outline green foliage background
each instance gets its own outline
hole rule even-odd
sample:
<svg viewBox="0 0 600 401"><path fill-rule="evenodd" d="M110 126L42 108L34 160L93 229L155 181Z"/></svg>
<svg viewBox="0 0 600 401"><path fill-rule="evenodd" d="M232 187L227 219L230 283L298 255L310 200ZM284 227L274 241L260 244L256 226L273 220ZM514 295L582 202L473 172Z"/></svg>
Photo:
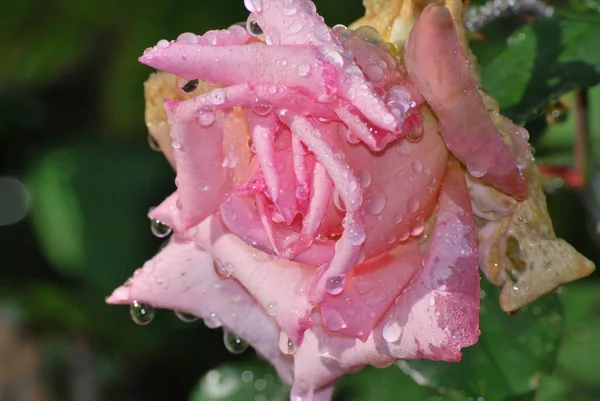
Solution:
<svg viewBox="0 0 600 401"><path fill-rule="evenodd" d="M102 0L26 0L3 6L0 23L0 176L16 176L26 184L31 196L31 211L26 221L0 228L0 317L11 316L39 346L47 399L79 401L71 383L79 379L68 356L75 344L83 344L91 356L90 370L96 379L91 400L133 401L192 400L286 400L288 391L277 381L274 371L251 355L231 356L221 345L221 334L200 324L183 324L171 313L160 310L151 326L134 326L125 308L104 306L104 297L157 250L161 242L151 236L145 212L173 190L173 174L161 155L148 149L144 124L142 84L151 70L135 61L145 48L164 38L173 38L185 31L201 32L230 25L247 17L241 0L159 2ZM401 400L546 401L600 399L600 283L597 275L569 286L511 317L501 313L497 305L498 290L486 284L482 296L482 341L466 351L463 363L403 362L383 370L369 369L341 379L335 400ZM486 41L473 41L472 46L480 62L484 85L499 101L504 111L518 122L529 125L539 162L573 162L574 114L561 124L548 126L543 117L548 104L562 97L572 105L570 91L589 88L591 129L595 151L600 143L600 90L594 87L600 80L600 6L593 0L557 3L557 18L526 23L520 18L502 19L483 31ZM600 203L588 194L558 187L548 198L557 232L598 264L600 255L594 215L600 213ZM358 0L316 0L317 8L330 24L352 22L364 12Z"/></svg>

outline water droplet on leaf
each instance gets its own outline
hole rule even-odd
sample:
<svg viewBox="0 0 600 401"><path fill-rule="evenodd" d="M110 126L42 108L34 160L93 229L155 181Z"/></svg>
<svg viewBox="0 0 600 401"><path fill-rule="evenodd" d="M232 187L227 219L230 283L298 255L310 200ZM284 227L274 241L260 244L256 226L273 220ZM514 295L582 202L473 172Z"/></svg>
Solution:
<svg viewBox="0 0 600 401"><path fill-rule="evenodd" d="M547 123L551 125L557 124L564 123L568 117L568 109L562 101L557 101L550 104L546 109L546 115L545 115Z"/></svg>

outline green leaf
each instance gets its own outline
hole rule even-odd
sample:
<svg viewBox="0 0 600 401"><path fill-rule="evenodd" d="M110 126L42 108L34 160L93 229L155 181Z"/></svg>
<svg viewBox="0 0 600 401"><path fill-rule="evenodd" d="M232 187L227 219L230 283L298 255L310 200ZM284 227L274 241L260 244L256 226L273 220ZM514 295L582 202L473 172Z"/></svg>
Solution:
<svg viewBox="0 0 600 401"><path fill-rule="evenodd" d="M289 400L289 389L279 379L274 369L267 362L257 360L255 361L221 366L206 373L190 396L190 401L215 401L219 400L236 401L284 401Z"/></svg>
<svg viewBox="0 0 600 401"><path fill-rule="evenodd" d="M342 376L336 385L336 390L334 396L334 401L367 401L371 400L384 401L398 401L398 394L402 394L402 401L420 401L427 400L428 395L432 394L433 392L419 385L396 366L394 365L384 369L379 369L372 367L367 367L355 374ZM443 401L440 397L438 400Z"/></svg>
<svg viewBox="0 0 600 401"><path fill-rule="evenodd" d="M549 101L575 89L592 86L600 82L600 54L597 50L597 45L600 41L600 24L597 18L584 18L575 15L562 19L540 19L515 31L508 39L505 48L487 63L481 66L483 85L498 101L504 113L517 122L523 124L536 116Z"/></svg>
<svg viewBox="0 0 600 401"><path fill-rule="evenodd" d="M501 311L497 303L500 289L482 281L483 293L480 325L482 333L478 344L465 350L462 361L456 364L427 361L418 361L402 362L398 365L420 383L432 388L449 392L458 392L475 399L482 397L487 401L504 401L518 397L526 396L535 392L543 375L552 370L555 362L562 324L560 301L556 294L546 296L528 306L512 317Z"/></svg>
<svg viewBox="0 0 600 401"><path fill-rule="evenodd" d="M52 266L65 275L83 279L93 287L108 293L157 249L159 241L151 235L146 215L148 208L163 200L160 195L174 175L161 155L151 151L141 137L136 146L129 146L123 143L111 143L105 140L83 142L78 141L62 148L50 151L33 166L27 183L32 195L31 215L34 228L43 251Z"/></svg>

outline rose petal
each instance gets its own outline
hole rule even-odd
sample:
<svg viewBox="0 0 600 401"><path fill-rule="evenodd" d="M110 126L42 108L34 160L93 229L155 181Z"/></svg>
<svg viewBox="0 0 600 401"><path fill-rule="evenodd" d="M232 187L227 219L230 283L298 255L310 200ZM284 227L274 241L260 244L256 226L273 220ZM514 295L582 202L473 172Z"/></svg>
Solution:
<svg viewBox="0 0 600 401"><path fill-rule="evenodd" d="M250 44L242 46L211 46L181 43L171 43L166 47L156 46L145 51L138 61L162 71L169 72L187 79L200 79L204 81L225 85L248 84L252 86L261 85L281 85L293 87L302 87L314 95L315 99L324 96L329 96L331 91L330 86L322 83L336 84L337 80L336 73L326 66L316 66L314 73L304 77L298 74L298 67L302 65L308 60L317 60L316 49L308 46L267 46L263 44ZM327 78L323 75L328 74Z"/></svg>
<svg viewBox="0 0 600 401"><path fill-rule="evenodd" d="M292 377L290 358L282 355L278 348L279 329L263 308L256 304L251 295L236 280L224 280L215 273L213 260L207 252L201 250L193 243L172 238L167 246L157 255L134 273L133 277L124 285L118 288L106 301L111 304L130 304L135 300L161 308L166 308L188 313L209 320L213 324L218 322L245 340L273 364L284 381L290 382Z"/></svg>
<svg viewBox="0 0 600 401"><path fill-rule="evenodd" d="M311 304L307 301L305 288L310 277L314 272L314 268L294 262L275 258L247 245L240 239L227 231L221 221L215 217L210 217L199 225L192 239L204 249L219 263L230 266L231 276L240 282L266 310L275 309L274 318L285 333L297 344L301 342L305 330L312 325L310 316ZM269 307L275 305L275 308Z"/></svg>
<svg viewBox="0 0 600 401"><path fill-rule="evenodd" d="M343 292L337 295L328 295L321 304L321 310L324 326L337 333L344 334L366 341L374 328L402 291L416 272L421 269L421 253L415 240L411 240L394 248L394 249L379 256L368 259L364 264L354 267L352 276L347 279Z"/></svg>
<svg viewBox="0 0 600 401"><path fill-rule="evenodd" d="M521 198L526 195L527 189L514 157L490 118L485 108L463 50L458 40L450 14L446 8L431 4L424 9L410 35L405 47L405 61L410 80L416 85L440 120L440 131L449 149L465 164L472 175L478 177L502 191Z"/></svg>
<svg viewBox="0 0 600 401"><path fill-rule="evenodd" d="M440 202L436 217L436 227L430 240L428 252L424 259L424 266L404 292L397 297L395 305L364 343L357 339L325 331L318 325L305 333L304 341L294 358L294 381L305 383L315 389L327 385L341 375L359 369L368 364L380 367L387 366L397 359L430 359L448 361L459 361L461 356L460 349L475 344L479 335L479 273L477 268L476 233L469 198L462 171L456 164L447 171L440 195Z"/></svg>
<svg viewBox="0 0 600 401"><path fill-rule="evenodd" d="M208 110L193 120L183 119L178 112L178 102L166 100L165 105L169 119L173 141L175 163L177 167L177 182L179 197L181 204L181 216L183 228L188 229L198 224L208 216L216 211L226 191L232 188L230 172L222 166L224 157L223 152L223 132L226 126L226 121L234 116L231 112ZM242 131L239 135L248 135Z"/></svg>

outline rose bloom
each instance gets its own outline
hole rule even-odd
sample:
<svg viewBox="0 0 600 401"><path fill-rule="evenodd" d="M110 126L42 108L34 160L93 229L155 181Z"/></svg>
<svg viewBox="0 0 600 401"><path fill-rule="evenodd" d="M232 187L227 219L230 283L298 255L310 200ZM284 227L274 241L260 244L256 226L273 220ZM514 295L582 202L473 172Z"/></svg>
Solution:
<svg viewBox="0 0 600 401"><path fill-rule="evenodd" d="M366 1L367 16L349 29L342 26L328 27L309 0L244 0L250 15L245 28L237 25L200 36L187 32L174 41L162 40L144 52L139 61L162 71L146 84L147 120L150 131L177 172L177 190L148 215L160 229L162 223L174 231L167 245L109 297L109 304L145 303L199 316L211 327L219 327L246 341L274 365L283 381L292 385L291 400L329 400L337 377L369 365L384 367L399 359L461 360L461 349L476 343L479 335L479 264L492 283L504 286L500 302L505 311L515 310L563 283L590 273L594 266L553 233L526 132L499 114L496 102L481 91L464 35L461 4L453 1L444 6L406 1Z"/></svg>

